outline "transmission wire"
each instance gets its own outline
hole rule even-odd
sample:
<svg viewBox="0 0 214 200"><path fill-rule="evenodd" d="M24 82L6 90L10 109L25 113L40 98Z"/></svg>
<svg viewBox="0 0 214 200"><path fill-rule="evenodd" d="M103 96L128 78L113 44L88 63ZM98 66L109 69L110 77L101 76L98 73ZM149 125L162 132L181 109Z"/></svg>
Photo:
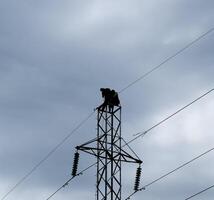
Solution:
<svg viewBox="0 0 214 200"><path fill-rule="evenodd" d="M93 162L93 164L89 166L80 172L75 176L73 176L69 179L59 188L52 194L45 200L47 200L51 199L53 196L63 188L69 184L69 182L77 176L79 176L83 174L83 172L84 172L93 166L97 164L96 163L94 164Z"/></svg>
<svg viewBox="0 0 214 200"><path fill-rule="evenodd" d="M209 187L191 196L185 199L186 200L188 200L206 191L214 187L214 185L213 185Z"/></svg>
<svg viewBox="0 0 214 200"><path fill-rule="evenodd" d="M21 184L35 171L36 171L38 167L48 159L60 146L65 143L65 141L69 139L71 135L73 135L85 122L89 120L94 113L94 111L91 113L75 127L72 131L57 144L49 153L44 156L44 158L39 161L25 176L23 176L9 191L0 199L3 200L12 192Z"/></svg>
<svg viewBox="0 0 214 200"><path fill-rule="evenodd" d="M210 29L209 30L198 37L186 45L178 51L164 60L159 64L147 72L145 73L137 79L132 82L125 87L118 92L121 93L130 87L146 77L155 71L161 68L164 64L168 62L192 46L203 38L210 33L214 31L214 27Z"/></svg>
<svg viewBox="0 0 214 200"><path fill-rule="evenodd" d="M135 134L136 137L129 141L128 144L132 142L142 136L146 134L150 131L158 126L171 118L185 109L201 99L206 96L210 93L214 91L214 88L210 90L200 96L188 104L178 110L164 119L162 120L158 123L153 126L147 130L143 132L138 132L140 133Z"/></svg>
<svg viewBox="0 0 214 200"><path fill-rule="evenodd" d="M196 160L204 156L214 150L214 147L210 149L201 154L187 162L181 165L167 173L156 179L142 187L137 191L135 191L124 200L126 200L130 199L133 195L140 191L144 190L149 186L150 186L155 183L159 181L173 173L186 166Z"/></svg>

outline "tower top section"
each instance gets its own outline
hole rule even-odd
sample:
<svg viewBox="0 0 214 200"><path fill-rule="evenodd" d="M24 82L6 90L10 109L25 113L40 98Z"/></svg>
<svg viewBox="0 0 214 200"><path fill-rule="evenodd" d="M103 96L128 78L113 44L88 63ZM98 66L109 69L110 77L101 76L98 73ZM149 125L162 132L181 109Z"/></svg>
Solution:
<svg viewBox="0 0 214 200"><path fill-rule="evenodd" d="M120 102L118 94L114 89L106 88L100 88L101 94L102 92L102 96L104 100L104 101L101 105L96 108L99 110L104 110L105 107L109 107L109 110L113 110L114 106L120 107L118 106L120 106Z"/></svg>

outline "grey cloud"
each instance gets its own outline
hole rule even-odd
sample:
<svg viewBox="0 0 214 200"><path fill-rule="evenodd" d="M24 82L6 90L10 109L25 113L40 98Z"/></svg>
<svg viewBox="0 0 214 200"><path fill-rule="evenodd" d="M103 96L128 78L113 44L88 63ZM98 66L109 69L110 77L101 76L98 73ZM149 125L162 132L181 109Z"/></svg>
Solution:
<svg viewBox="0 0 214 200"><path fill-rule="evenodd" d="M1 159L0 170L1 180L8 180L3 188L8 188L30 169L80 121L102 101L99 91L99 87L112 87L119 91L132 81L136 79L202 33L210 28L213 22L213 1L170 1L166 0L158 1L129 1L107 2L93 1L89 2L73 1L10 1L2 0L0 4L0 128ZM123 134L127 141L132 138L134 133L148 128L160 119L213 87L213 34L210 34L190 49L169 62L162 68L120 94L121 101L123 106ZM210 145L213 137L210 130L204 127L210 127L212 118L205 104L209 104L208 108L212 109L212 94L200 103L196 105L159 128L151 134L132 144L137 153L144 159L144 183L172 168L181 162L200 152ZM28 199L33 196L37 199L41 199L56 189L69 175L73 158L74 147L96 136L96 115L78 131L13 194L7 199ZM206 158L196 164L136 195L135 199L182 199L209 184L213 179L208 166L212 166L211 157ZM94 198L95 169L93 169L71 183L69 187L57 194L56 198ZM128 175L124 179L124 195L132 190L134 168L130 167ZM201 143L195 141L191 134L187 139L188 131L193 129L204 130L204 138ZM81 155L80 169L86 167L94 159L87 155ZM193 122L200 114L204 115L204 123L198 124ZM194 117L189 127L183 121L188 121L187 113L191 113ZM204 199L209 200L213 197L212 190L203 195ZM170 136L179 137L179 131L183 132L177 142L173 140L170 146ZM169 141L163 141L166 136ZM3 189L0 195L5 194ZM5 184L0 181L0 185Z"/></svg>

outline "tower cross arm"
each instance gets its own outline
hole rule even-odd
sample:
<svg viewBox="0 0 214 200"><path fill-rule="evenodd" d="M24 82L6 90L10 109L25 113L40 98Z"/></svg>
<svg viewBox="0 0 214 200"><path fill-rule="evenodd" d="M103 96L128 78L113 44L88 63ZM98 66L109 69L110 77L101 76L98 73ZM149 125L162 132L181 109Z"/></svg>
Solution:
<svg viewBox="0 0 214 200"><path fill-rule="evenodd" d="M95 157L105 158L105 152L108 156L107 157L108 160L113 160L111 159L117 160L121 160L122 162L137 163L141 164L142 162L141 160L133 156L127 152L122 149L118 147L117 148L116 150L112 151L110 149L108 150L101 148L91 147L83 145L84 146L77 146L76 149L92 155L97 156Z"/></svg>

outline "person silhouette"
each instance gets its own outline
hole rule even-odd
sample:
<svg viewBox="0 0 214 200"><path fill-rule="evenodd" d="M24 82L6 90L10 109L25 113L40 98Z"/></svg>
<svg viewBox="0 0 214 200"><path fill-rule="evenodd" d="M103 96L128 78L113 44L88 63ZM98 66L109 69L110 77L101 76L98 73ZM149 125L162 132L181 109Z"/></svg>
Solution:
<svg viewBox="0 0 214 200"><path fill-rule="evenodd" d="M111 90L111 103L115 106L119 106L120 105L120 101L118 95L118 94L115 90Z"/></svg>
<svg viewBox="0 0 214 200"><path fill-rule="evenodd" d="M104 98L104 102L99 106L95 109L99 109L97 110L101 109L103 112L106 106L107 107L108 106L109 107L109 111L113 111L114 106L118 106L120 105L120 101L118 95L118 93L114 90L110 90L110 88L100 88L101 94L102 92L102 97Z"/></svg>

